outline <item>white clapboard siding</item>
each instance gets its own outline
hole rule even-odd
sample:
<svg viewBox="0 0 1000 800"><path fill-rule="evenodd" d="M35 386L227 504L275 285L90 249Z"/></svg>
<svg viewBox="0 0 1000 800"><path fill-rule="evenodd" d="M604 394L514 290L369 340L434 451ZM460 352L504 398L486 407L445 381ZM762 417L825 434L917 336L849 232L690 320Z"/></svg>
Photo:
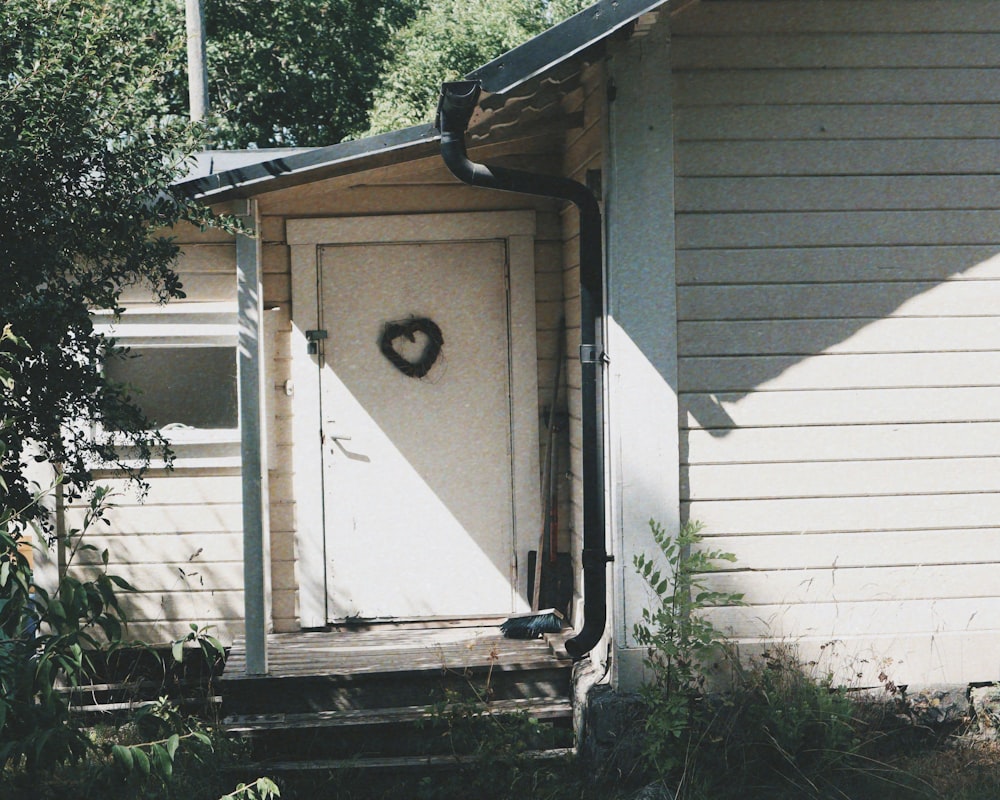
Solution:
<svg viewBox="0 0 1000 800"><path fill-rule="evenodd" d="M681 384L689 391L735 392L740 391L777 391L788 390L996 386L1000 370L1000 351L989 352L869 354L822 354L805 359L795 356L693 357L684 359L679 366Z"/></svg>
<svg viewBox="0 0 1000 800"><path fill-rule="evenodd" d="M202 565L220 562L239 561L242 553L242 534L238 532L218 532L211 534L200 534L196 538L184 533L168 532L134 534L103 534L109 554L113 553L116 563L140 565L175 563L186 569L196 570ZM88 551L79 553L77 559L80 564L98 564L101 560L101 552Z"/></svg>
<svg viewBox="0 0 1000 800"><path fill-rule="evenodd" d="M927 176L923 175L861 175L857 176L789 177L713 177L679 178L675 184L676 199L689 212L783 212L793 207L799 212L879 211L978 210L991 208L1000 189L1000 175ZM995 123L1000 126L1000 114Z"/></svg>
<svg viewBox="0 0 1000 800"><path fill-rule="evenodd" d="M676 120L675 134L679 142L696 142L717 139L767 141L953 139L988 139L996 136L1000 110L995 104L966 104L943 102L922 104L885 104L873 107L864 103L775 106L744 105L689 107Z"/></svg>
<svg viewBox="0 0 1000 800"><path fill-rule="evenodd" d="M851 70L804 69L798 70L680 70L675 72L676 107L728 105L800 105L816 103L886 104L911 103L990 103L1000 101L1000 88L993 68L889 69L865 67Z"/></svg>
<svg viewBox="0 0 1000 800"><path fill-rule="evenodd" d="M773 631L766 640L753 634L735 637L741 655L746 659L777 648L794 650L805 665L812 665L817 678L824 679L829 673L836 682L846 686L880 688L887 678L898 685L925 686L931 684L952 683L954 675L990 673L1000 658L1000 644L993 630L966 629L963 614L973 613L969 608L953 603L948 606L934 605L936 627L932 632L882 631L875 626L863 625L872 617L853 614L845 617L833 628L818 624L803 631L801 613L782 614L779 607L769 607L767 614L748 620L745 616L739 620L747 625L732 625L734 619L728 611L712 616L716 624L735 633L740 628ZM907 613L907 608L890 608L889 603L873 603L866 606L874 615L895 620ZM955 630L947 630L944 623L950 611L954 612ZM866 607L857 605L858 612Z"/></svg>
<svg viewBox="0 0 1000 800"><path fill-rule="evenodd" d="M733 175L765 176L922 175L979 174L986 171L985 165L995 162L1000 145L996 139L954 140L911 139L907 140L772 141L731 141L721 152L715 142L698 142L680 143L676 149L679 177L709 177ZM998 98L984 102L1000 102Z"/></svg>
<svg viewBox="0 0 1000 800"><path fill-rule="evenodd" d="M235 280L236 270L236 253L235 244L231 243L199 244L186 244L182 246L177 258L175 270L182 273L219 273L232 275Z"/></svg>
<svg viewBox="0 0 1000 800"><path fill-rule="evenodd" d="M109 572L122 578L145 594L188 591L197 592L237 591L243 588L243 571L242 558L235 561L215 562L210 564L189 562L152 564L131 564L121 563L109 568ZM95 567L81 566L76 573L80 576L95 577L98 571ZM234 553L238 558L242 552L238 550Z"/></svg>
<svg viewBox="0 0 1000 800"><path fill-rule="evenodd" d="M679 316L682 321L698 321L852 318L879 318L889 316L922 317L963 317L990 316L1000 300L1000 281L952 281L940 283L910 281L824 284L775 284L702 287L678 287Z"/></svg>
<svg viewBox="0 0 1000 800"><path fill-rule="evenodd" d="M963 422L955 423L901 424L752 428L729 429L721 436L719 431L699 429L686 430L682 438L682 463L693 465L722 464L753 464L844 461L934 459L944 471L950 458L1000 457L1000 422Z"/></svg>
<svg viewBox="0 0 1000 800"><path fill-rule="evenodd" d="M991 680L1000 657L1000 647L982 651L982 641L1000 632L1000 543L1000 232L1000 74L994 54L1000 33L1000 4L970 0L824 0L745 3L720 1L693 5L671 17L675 129L679 384L683 514L704 524L709 546L736 554L735 567L706 579L714 588L745 593L747 607L714 609L711 618L747 643L776 639L802 643L815 657L832 638L874 661L906 661L905 680L917 682Z"/></svg>
<svg viewBox="0 0 1000 800"><path fill-rule="evenodd" d="M212 243L190 243L182 245L173 268L181 280L185 303L234 302L236 293L236 262L235 245L230 237L228 242ZM151 294L148 287L139 285L124 288L121 301L125 305L150 302Z"/></svg>
<svg viewBox="0 0 1000 800"><path fill-rule="evenodd" d="M954 528L996 527L1000 514L1000 494L992 493L958 494L824 498L799 498L752 500L686 501L683 510L693 519L702 522L707 530L717 534L748 535L779 533L826 532L830 533L894 530L942 530ZM754 567L754 563L741 566Z"/></svg>
<svg viewBox="0 0 1000 800"><path fill-rule="evenodd" d="M776 355L788 354L805 356L823 353L883 353L989 351L1000 348L1000 317L932 318L891 318L833 319L681 322L678 327L678 347L682 354L695 356Z"/></svg>
<svg viewBox="0 0 1000 800"><path fill-rule="evenodd" d="M984 631L995 630L997 616L1000 611L1000 598L962 598L887 600L876 602L839 602L835 601L794 604L775 603L770 605L721 608L712 613L716 621L736 631L747 631L764 627L771 635L793 639L797 635L822 635L832 639L869 635L897 635L945 632L944 624L947 620L955 623L950 629L962 631Z"/></svg>
<svg viewBox="0 0 1000 800"><path fill-rule="evenodd" d="M971 67L988 68L996 66L996 54L1000 47L1000 35L991 32L958 34L946 33L916 34L904 37L893 34L878 33L765 35L746 35L735 39L728 37L695 40L682 38L675 43L671 56L676 69L755 69L859 68L863 67L888 68L923 68L929 63L944 67Z"/></svg>
<svg viewBox="0 0 1000 800"><path fill-rule="evenodd" d="M682 251L677 254L677 273L680 284L755 284L776 283L883 282L889 280L990 280L1000 278L1000 260L995 243L981 245L934 245L916 246L892 245L887 246L802 248L786 247L745 249L739 248Z"/></svg>
<svg viewBox="0 0 1000 800"><path fill-rule="evenodd" d="M862 211L754 213L738 214L679 214L677 221L678 245L684 249L697 249L713 247L730 248L839 246L843 247L901 245L966 245L989 244L995 241L1000 212L992 210L959 210L944 214L939 211ZM1000 142L996 142L995 155L1000 157Z"/></svg>
<svg viewBox="0 0 1000 800"><path fill-rule="evenodd" d="M744 580L745 573L734 572L718 573L706 577L703 582L707 589L723 592L745 591L744 600L749 606L796 605L816 603L888 602L925 599L927 585L933 585L936 599L993 598L995 569L992 564L981 564L888 566L876 567L841 567L777 570L756 573L750 583Z"/></svg>
<svg viewBox="0 0 1000 800"><path fill-rule="evenodd" d="M148 492L142 497L131 483L107 474L96 481L111 489L107 523L95 523L83 536L81 541L98 549L79 552L74 560L74 574L79 578L92 577L103 569L102 552L107 549L109 560L107 571L130 582L138 592L121 592L119 596L130 624L128 635L159 643L184 634L187 623L214 624L227 643L242 631L243 595L241 479L238 471L211 461L212 467L150 473ZM78 503L67 508L67 526L81 529L86 507Z"/></svg>
<svg viewBox="0 0 1000 800"><path fill-rule="evenodd" d="M706 545L736 555L738 564L753 565L756 570L800 570L820 568L833 568L984 564L995 570L995 562L1000 561L1000 528L942 529L918 531L883 530L848 533L796 533L744 536L710 536Z"/></svg>
<svg viewBox="0 0 1000 800"><path fill-rule="evenodd" d="M188 534L238 531L242 529L241 505L237 502L209 504L162 504L149 499L144 506L116 508L109 516L111 523L108 533L132 534L166 532L179 532ZM80 512L71 511L66 515L71 524L78 527L82 520Z"/></svg>
<svg viewBox="0 0 1000 800"><path fill-rule="evenodd" d="M991 7L992 0L907 0L903 2L885 2L881 0L843 0L839 2L803 2L799 0L769 0L766 4L739 0L705 3L695 14L679 15L671 20L674 36L697 36L702 39L718 36L731 36L780 33L795 36L803 33L834 34L838 33L885 34L970 33L997 32L996 10Z"/></svg>
<svg viewBox="0 0 1000 800"><path fill-rule="evenodd" d="M682 494L695 501L710 500L750 500L796 496L833 497L930 494L984 492L1000 492L1000 458L954 458L945 460L904 460L771 463L767 464L734 464L691 466L682 475Z"/></svg>
<svg viewBox="0 0 1000 800"><path fill-rule="evenodd" d="M179 587L177 591L159 592L139 592L128 596L129 622L135 624L165 622L180 623L169 626L171 630L179 628L182 635L190 630L188 622L200 624L225 622L241 624L243 614L243 591L192 591L186 587Z"/></svg>
<svg viewBox="0 0 1000 800"><path fill-rule="evenodd" d="M1000 421L1000 392L994 387L950 387L917 389L863 389L836 391L801 391L734 393L683 393L680 397L681 427L717 429L723 437L728 428L815 425L851 425L977 421L988 422Z"/></svg>

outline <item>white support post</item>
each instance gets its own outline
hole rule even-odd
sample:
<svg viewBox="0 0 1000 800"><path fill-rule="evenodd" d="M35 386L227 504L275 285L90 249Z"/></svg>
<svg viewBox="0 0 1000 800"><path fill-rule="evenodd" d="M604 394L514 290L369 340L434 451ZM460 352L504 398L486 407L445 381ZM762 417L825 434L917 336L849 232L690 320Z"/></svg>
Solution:
<svg viewBox="0 0 1000 800"><path fill-rule="evenodd" d="M238 370L242 468L242 496L246 667L247 675L265 675L268 669L267 655L269 544L267 492L266 435L264 391L263 303L260 238L239 233L236 243L238 315ZM259 231L255 201L249 200L245 210L244 223Z"/></svg>
<svg viewBox="0 0 1000 800"><path fill-rule="evenodd" d="M616 78L617 96L610 105L608 210L608 352L611 358L608 390L612 519L615 554L613 611L615 651L613 660L615 684L622 689L634 689L643 681L644 648L634 641L632 630L648 600L644 584L631 565L637 552L654 558L659 554L647 523L652 518L674 532L679 527L679 446L677 384L677 316L674 245L673 138L667 27L664 19L644 38L632 38L614 53L609 69L612 80Z"/></svg>

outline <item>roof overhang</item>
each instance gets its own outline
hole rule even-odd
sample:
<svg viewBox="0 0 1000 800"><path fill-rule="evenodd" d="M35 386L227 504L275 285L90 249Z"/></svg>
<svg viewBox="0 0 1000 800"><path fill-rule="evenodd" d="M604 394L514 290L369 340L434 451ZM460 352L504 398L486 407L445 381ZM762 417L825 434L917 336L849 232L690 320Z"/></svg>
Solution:
<svg viewBox="0 0 1000 800"><path fill-rule="evenodd" d="M366 169L402 161L435 151L440 135L433 125L426 124L384 134L270 158L267 151L245 151L260 153L265 159L180 182L175 186L185 194L212 202L273 191L359 169Z"/></svg>
<svg viewBox="0 0 1000 800"><path fill-rule="evenodd" d="M227 168L225 159L219 160L217 173L212 166L208 174L179 181L175 186L187 195L211 202L251 196L330 177L406 161L435 153L440 137L434 122L374 136L302 151L284 151L277 157L267 151L241 151L239 155L231 152L229 156L238 161L238 166ZM629 26L645 14L668 4L669 0L602 0L470 73L466 79L480 81L484 90L494 97L502 96L538 77L543 76L570 59Z"/></svg>
<svg viewBox="0 0 1000 800"><path fill-rule="evenodd" d="M480 81L484 90L492 94L504 94L631 24L644 14L667 4L669 0L600 0L600 1L468 74L465 79Z"/></svg>

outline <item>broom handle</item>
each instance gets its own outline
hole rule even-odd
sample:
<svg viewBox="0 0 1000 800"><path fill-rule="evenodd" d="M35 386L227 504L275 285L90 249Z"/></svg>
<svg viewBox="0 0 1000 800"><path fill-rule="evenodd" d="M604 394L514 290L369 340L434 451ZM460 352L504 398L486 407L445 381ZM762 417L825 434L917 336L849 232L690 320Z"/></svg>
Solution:
<svg viewBox="0 0 1000 800"><path fill-rule="evenodd" d="M543 558L552 500L551 488L554 483L554 477L552 473L555 433L556 405L559 395L563 349L564 318L560 318L558 327L555 377L551 404L549 408L545 459L543 465L542 487L541 496L543 508L543 516L535 564L532 603L532 610L537 612L540 607L540 593Z"/></svg>

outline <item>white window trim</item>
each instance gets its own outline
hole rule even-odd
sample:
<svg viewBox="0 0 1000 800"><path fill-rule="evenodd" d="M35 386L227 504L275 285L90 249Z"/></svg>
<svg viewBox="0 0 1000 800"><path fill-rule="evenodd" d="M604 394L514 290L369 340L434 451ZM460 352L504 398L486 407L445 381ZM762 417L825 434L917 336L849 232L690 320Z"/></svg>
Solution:
<svg viewBox="0 0 1000 800"><path fill-rule="evenodd" d="M186 303L176 302L171 304L133 306L120 317L114 317L110 312L99 311L92 314L95 332L114 339L116 346L133 348L137 350L160 348L182 349L187 348L232 347L235 359L238 340L237 306L235 302ZM239 462L240 427L213 429L190 427L178 424L169 424L155 432L164 436L175 453L174 468L201 467L239 467ZM94 437L113 436L97 425L93 432ZM205 453L204 445L218 445L221 451L216 454ZM153 459L150 466L154 468L165 466L163 459ZM110 464L93 464L93 469L109 469ZM126 458L123 463L133 463Z"/></svg>

